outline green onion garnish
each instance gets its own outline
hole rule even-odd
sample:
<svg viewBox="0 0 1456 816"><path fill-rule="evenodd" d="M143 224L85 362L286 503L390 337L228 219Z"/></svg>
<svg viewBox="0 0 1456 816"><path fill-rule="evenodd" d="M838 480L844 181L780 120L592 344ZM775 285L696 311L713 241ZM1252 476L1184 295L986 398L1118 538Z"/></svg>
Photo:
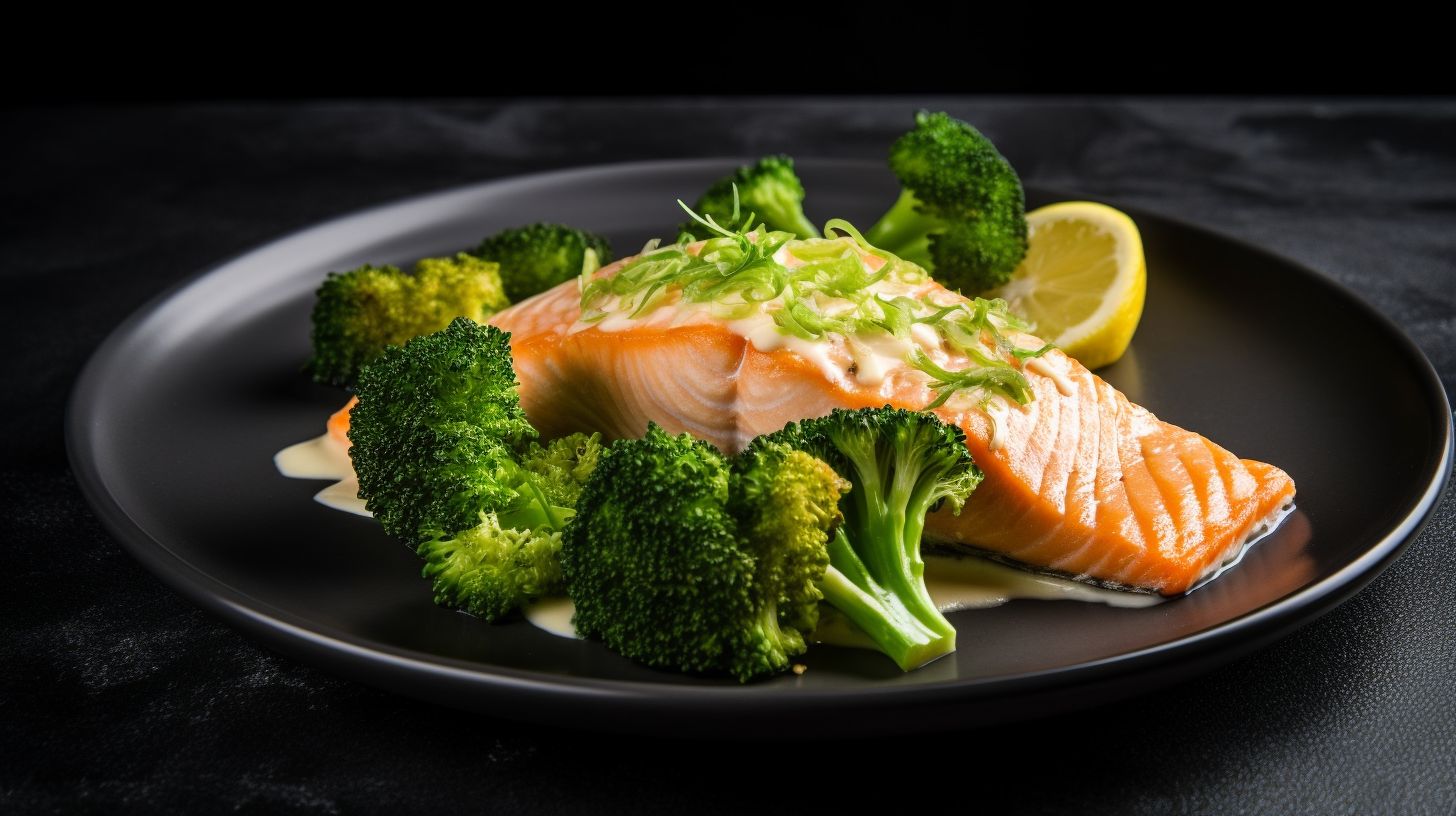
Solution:
<svg viewBox="0 0 1456 816"><path fill-rule="evenodd" d="M1025 360L1041 356L1054 347L1049 343L1036 350L1019 349L1004 333L1006 329L1025 331L1029 326L1009 311L1005 300L980 298L948 305L901 295L885 297L874 288L883 281L910 287L925 282L929 275L920 267L868 244L853 226L839 218L826 223L822 239L795 240L794 234L753 226L754 213L739 219L736 191L732 224L722 225L679 202L691 217L717 235L705 241L695 255L682 240L670 246L650 246L610 277L581 277L581 320L590 324L616 313L631 319L645 316L666 303L710 304L713 315L731 321L765 313L779 333L817 342L837 333L853 345L871 335L889 336L910 343L904 362L927 375L935 397L925 410L940 407L959 392L978 392L981 409L996 393L1025 405L1035 396L1022 370ZM933 328L942 343L967 358L966 367L951 371L936 363L912 334L916 323ZM875 273L867 270L860 251L883 259L884 263ZM791 269L774 259L784 249L801 264Z"/></svg>

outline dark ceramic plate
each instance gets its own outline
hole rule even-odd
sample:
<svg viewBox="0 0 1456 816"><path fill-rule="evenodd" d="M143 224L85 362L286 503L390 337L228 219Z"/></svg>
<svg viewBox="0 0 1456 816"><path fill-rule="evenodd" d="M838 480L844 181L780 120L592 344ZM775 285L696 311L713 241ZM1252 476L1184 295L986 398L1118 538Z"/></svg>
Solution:
<svg viewBox="0 0 1456 816"><path fill-rule="evenodd" d="M1101 375L1162 418L1206 435L1241 456L1276 463L1298 484L1298 511L1226 576L1190 595L1150 609L1132 610L1069 602L1017 601L992 610L954 613L961 651L907 675L873 652L815 646L803 659L809 671L749 685L644 669L595 644L554 637L523 622L496 626L434 606L416 557L369 520L333 511L309 499L323 483L282 478L270 460L276 450L318 434L345 395L309 383L297 370L307 355L312 293L326 273L367 263L402 263L468 246L499 228L540 220L561 221L606 234L621 254L668 232L683 217L674 200L691 198L734 163L716 160L610 166L553 173L465 187L351 215L287 237L198 275L129 318L99 349L78 382L67 419L70 456L80 484L103 521L131 553L177 591L270 647L347 677L447 705L525 720L624 731L721 736L900 732L950 728L1041 715L1125 697L1191 676L1267 643L1345 600L1389 564L1430 515L1450 471L1451 423L1446 397L1428 362L1392 323L1343 289L1295 263L1215 233L1127 206L1145 239L1149 276L1145 316L1130 352ZM883 166L807 160L801 164L811 218L843 217L867 226L893 200L898 187ZM1032 187L1031 207L1076 196Z"/></svg>

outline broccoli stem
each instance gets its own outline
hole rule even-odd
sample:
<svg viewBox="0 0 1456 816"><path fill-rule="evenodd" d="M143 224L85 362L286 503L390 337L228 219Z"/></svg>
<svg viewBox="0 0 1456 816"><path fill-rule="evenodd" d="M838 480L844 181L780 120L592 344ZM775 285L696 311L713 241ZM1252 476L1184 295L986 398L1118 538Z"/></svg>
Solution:
<svg viewBox="0 0 1456 816"><path fill-rule="evenodd" d="M936 611L933 616L946 625L943 632L905 602L905 596L879 584L859 557L840 528L829 543L830 565L818 586L826 600L862 629L902 670L909 671L955 650L955 632Z"/></svg>
<svg viewBox="0 0 1456 816"><path fill-rule="evenodd" d="M927 512L945 502L957 513L983 476L965 445L963 432L930 414L885 406L877 409L835 410L827 417L790 423L783 430L751 442L750 452L783 443L818 456L852 487L837 502L842 518L826 548L829 566L824 578L816 580L814 585L836 611L855 624L906 672L956 649L956 630L938 610L925 585L925 565L919 548Z"/></svg>
<svg viewBox="0 0 1456 816"><path fill-rule="evenodd" d="M924 584L924 563L919 550L925 515L933 502L940 468L926 468L919 444L896 444L892 462L882 462L871 437L841 435L835 439L836 447L849 459L855 475L855 488L847 495L846 521L829 545L830 564L860 592L850 593L834 579L821 588L829 600L869 634L906 671L955 650L955 629L937 609ZM862 545L858 553L852 546L846 528ZM835 590L850 609L834 601Z"/></svg>
<svg viewBox="0 0 1456 816"><path fill-rule="evenodd" d="M748 662L756 668L755 674L770 674L782 671L788 667L791 655L802 654L806 647L802 634L795 629L781 625L778 612L778 604L773 598L765 601L751 625L750 641L761 642L767 646Z"/></svg>
<svg viewBox="0 0 1456 816"><path fill-rule="evenodd" d="M553 507L544 493L534 480L527 480L526 486L535 498L535 503L541 507L548 522L557 531L564 529L565 522L573 512L564 508Z"/></svg>
<svg viewBox="0 0 1456 816"><path fill-rule="evenodd" d="M865 240L873 246L895 254L902 259L929 269L931 265L929 233L943 224L939 220L923 215L919 201L907 187L901 193L895 204L864 235Z"/></svg>
<svg viewBox="0 0 1456 816"><path fill-rule="evenodd" d="M775 229L793 233L797 238L816 238L820 237L819 229L800 211L797 201L774 202L778 204L773 215L777 219Z"/></svg>
<svg viewBox="0 0 1456 816"><path fill-rule="evenodd" d="M524 485L535 499L522 507L497 514L497 520L502 529L535 530L548 526L557 531L563 530L567 521L574 513L573 509L554 506L536 484L528 479Z"/></svg>
<svg viewBox="0 0 1456 816"><path fill-rule="evenodd" d="M836 440L839 448L850 460L855 472L855 488L847 495L851 506L846 514L846 524L855 533L854 540L862 542L861 553L872 577L897 597L915 617L934 631L954 636L954 628L939 612L924 585L924 563L919 551L924 520L930 504L928 493L936 486L939 470L926 470L918 445L894 445L893 463L882 463L874 444L856 444L860 439L842 436ZM876 546L868 542L887 542L891 546ZM888 486L882 483L887 476L891 480Z"/></svg>

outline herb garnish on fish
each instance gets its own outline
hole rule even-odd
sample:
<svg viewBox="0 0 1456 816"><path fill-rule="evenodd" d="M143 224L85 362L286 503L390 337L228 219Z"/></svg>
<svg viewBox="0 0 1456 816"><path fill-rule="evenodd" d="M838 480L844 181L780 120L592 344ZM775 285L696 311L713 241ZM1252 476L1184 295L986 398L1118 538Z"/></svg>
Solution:
<svg viewBox="0 0 1456 816"><path fill-rule="evenodd" d="M1048 343L1036 349L1022 349L1006 336L1006 330L1025 331L1030 327L1009 311L1005 300L979 298L947 304L936 302L933 293L916 298L901 294L930 280L924 269L869 244L851 224L839 218L825 224L826 238L798 240L790 233L753 227L754 213L740 219L735 205L733 224L726 227L678 202L700 225L716 234L693 253L685 242L660 248L654 244L611 276L581 276L581 322L594 324L613 314L635 320L671 303L699 305L720 320L741 320L759 315L770 317L778 333L817 343L838 334L853 350L877 339L893 338L903 350L903 363L925 374L936 397L925 409L937 408L961 392L974 398L983 410L996 394L1025 405L1036 397L1022 369L1025 360L1043 355L1054 347ZM933 329L940 344L966 359L966 366L953 370L935 361L913 330L917 323ZM864 260L866 254L884 262L872 272ZM779 261L781 251L795 259L791 266Z"/></svg>

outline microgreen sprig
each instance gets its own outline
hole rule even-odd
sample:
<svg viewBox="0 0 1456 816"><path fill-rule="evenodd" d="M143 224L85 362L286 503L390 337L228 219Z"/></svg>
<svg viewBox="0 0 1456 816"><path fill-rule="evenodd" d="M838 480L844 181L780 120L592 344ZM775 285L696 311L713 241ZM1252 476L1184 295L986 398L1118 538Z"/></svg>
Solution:
<svg viewBox="0 0 1456 816"><path fill-rule="evenodd" d="M981 389L987 399L994 392L1026 405L1035 396L1022 370L1025 360L1044 355L1055 346L1049 342L1036 349L1022 349L1005 336L1003 328L1023 331L1028 325L1011 312L1004 300L975 297L972 301L946 305L936 304L927 297L920 302L927 308L935 310L930 314L915 318L915 322L932 326L944 342L968 358L972 364L962 371L949 371L938 365L918 349L908 363L931 377L930 387L938 392L936 398L927 408L939 407L959 391Z"/></svg>

